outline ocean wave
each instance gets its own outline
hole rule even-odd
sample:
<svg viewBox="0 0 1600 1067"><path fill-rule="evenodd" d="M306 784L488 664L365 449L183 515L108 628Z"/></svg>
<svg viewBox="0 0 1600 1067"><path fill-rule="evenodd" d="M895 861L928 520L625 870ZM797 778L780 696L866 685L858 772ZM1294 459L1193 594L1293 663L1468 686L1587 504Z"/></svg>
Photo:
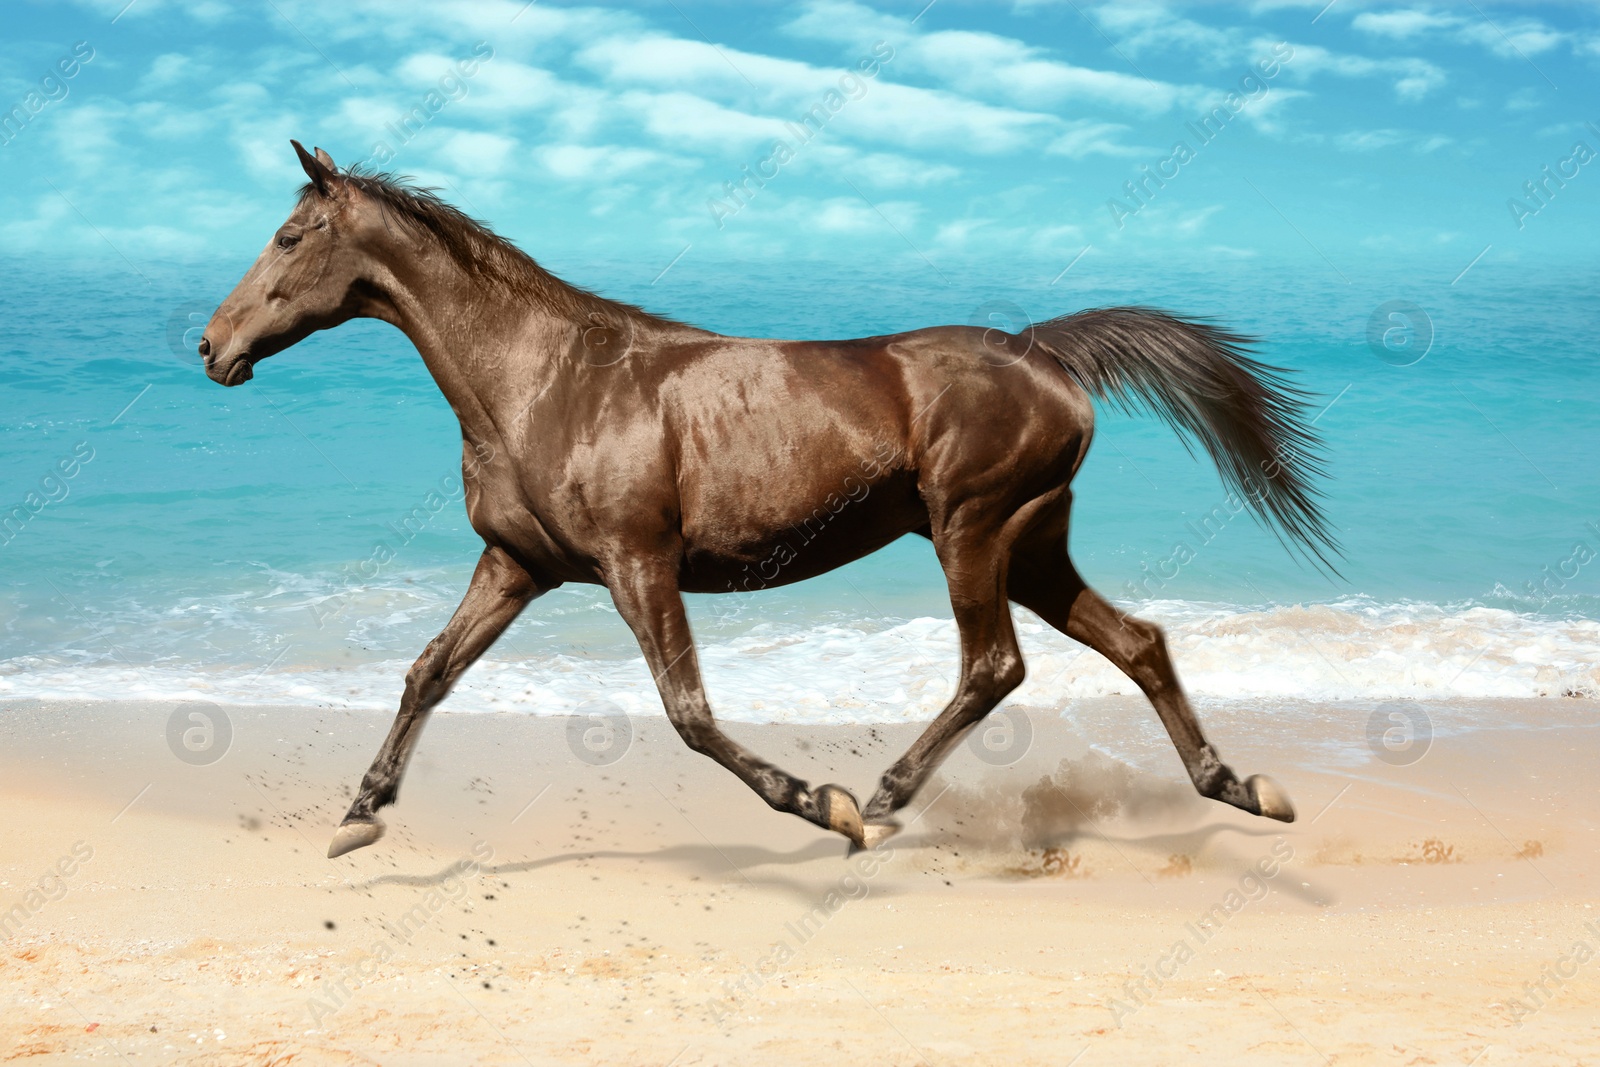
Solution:
<svg viewBox="0 0 1600 1067"><path fill-rule="evenodd" d="M1478 605L1385 604L1354 597L1333 603L1255 608L1158 600L1139 606L1139 615L1164 625L1182 683L1196 702L1430 700L1600 696L1600 620L1537 615ZM922 618L861 624L760 625L731 637L702 637L699 657L713 706L724 720L753 722L893 722L931 719L952 695L959 672L957 633L950 620ZM345 665L307 663L241 667L163 662L133 665L116 658L63 655L18 657L0 663L0 698L57 700L206 700L223 704L298 705L390 709L399 698L410 659L385 658ZM641 656L616 652L487 658L468 672L441 710L451 712L660 714L661 705ZM1137 687L1099 656L1019 609L1016 624L1030 670L1010 704L1060 709L1073 699L1138 694Z"/></svg>

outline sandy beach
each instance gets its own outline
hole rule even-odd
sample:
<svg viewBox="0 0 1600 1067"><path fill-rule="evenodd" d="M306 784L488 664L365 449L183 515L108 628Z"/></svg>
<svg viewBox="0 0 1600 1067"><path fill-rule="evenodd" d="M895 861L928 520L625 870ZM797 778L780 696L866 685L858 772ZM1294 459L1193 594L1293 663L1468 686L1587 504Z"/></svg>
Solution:
<svg viewBox="0 0 1600 1067"><path fill-rule="evenodd" d="M9 1061L243 1064L776 1064L836 1059L881 1064L1248 1063L1577 1064L1600 1058L1600 1026L1591 1010L1600 981L1593 702L1523 701L1487 708L1504 726L1453 734L1447 708L1415 705L1436 732L1426 755L1407 764L1337 757L1297 736L1288 714L1231 715L1215 740L1240 771L1271 771L1299 804L1300 821L1282 827L1194 798L1171 752L1123 762L1090 748L1081 724L1151 714L1135 700L1106 700L1065 719L1034 711L1025 756L1002 768L960 748L909 812L908 830L877 852L846 860L844 841L767 810L721 769L684 749L663 719L632 720L632 737L569 734L565 718L440 714L430 726L383 842L333 862L323 850L389 720L372 712L209 706L213 763L180 761L167 736L175 705L9 705L3 718L3 1058ZM862 794L916 729L732 725L732 734L814 782L838 780ZM1366 712L1321 708L1360 738Z"/></svg>

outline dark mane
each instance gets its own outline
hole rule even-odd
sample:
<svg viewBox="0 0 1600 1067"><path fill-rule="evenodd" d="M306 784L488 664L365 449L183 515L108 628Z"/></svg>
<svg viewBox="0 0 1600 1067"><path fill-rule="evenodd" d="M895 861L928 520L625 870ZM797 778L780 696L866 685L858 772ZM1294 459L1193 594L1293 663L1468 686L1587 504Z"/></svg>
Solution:
<svg viewBox="0 0 1600 1067"><path fill-rule="evenodd" d="M376 202L387 218L397 220L419 234L434 239L446 253L475 278L502 289L507 295L554 309L579 323L627 319L660 325L680 325L672 320L570 284L550 273L510 241L439 197L434 189L415 185L409 177L372 171L357 166L338 172L341 178ZM313 184L308 183L298 192L301 205L318 195Z"/></svg>

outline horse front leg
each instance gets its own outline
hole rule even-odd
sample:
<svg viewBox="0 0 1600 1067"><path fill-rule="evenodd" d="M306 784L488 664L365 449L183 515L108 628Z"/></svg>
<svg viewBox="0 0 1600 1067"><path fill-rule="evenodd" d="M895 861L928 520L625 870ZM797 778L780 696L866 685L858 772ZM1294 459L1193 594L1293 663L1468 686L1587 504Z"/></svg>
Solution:
<svg viewBox="0 0 1600 1067"><path fill-rule="evenodd" d="M807 783L757 757L725 735L716 722L706 696L675 567L636 560L611 575L607 582L620 615L635 633L653 676L670 721L688 746L730 770L775 810L790 813L846 836L856 847L864 847L863 826L857 799L842 786L830 784L812 790Z"/></svg>
<svg viewBox="0 0 1600 1067"><path fill-rule="evenodd" d="M404 694L393 726L362 782L356 798L331 842L328 853L330 859L376 842L386 829L376 812L395 801L402 775L429 713L447 695L462 673L492 645L529 602L560 583L539 581L502 550L492 546L483 552L464 598L444 630L429 644L407 673Z"/></svg>

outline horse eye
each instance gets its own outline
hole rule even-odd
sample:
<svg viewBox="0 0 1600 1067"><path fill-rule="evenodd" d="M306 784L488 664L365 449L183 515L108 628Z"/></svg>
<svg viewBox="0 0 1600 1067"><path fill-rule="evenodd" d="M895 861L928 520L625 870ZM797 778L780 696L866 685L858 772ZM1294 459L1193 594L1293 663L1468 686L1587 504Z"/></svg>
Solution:
<svg viewBox="0 0 1600 1067"><path fill-rule="evenodd" d="M277 244L281 250L287 251L293 248L301 239L299 235L289 234L283 234L278 237Z"/></svg>

